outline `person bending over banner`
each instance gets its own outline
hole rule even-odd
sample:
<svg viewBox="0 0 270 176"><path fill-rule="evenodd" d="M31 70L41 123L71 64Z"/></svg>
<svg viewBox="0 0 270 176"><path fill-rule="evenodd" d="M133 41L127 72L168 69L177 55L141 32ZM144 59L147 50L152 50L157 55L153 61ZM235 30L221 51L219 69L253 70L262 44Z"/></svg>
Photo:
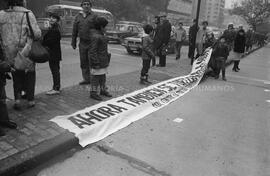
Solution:
<svg viewBox="0 0 270 176"><path fill-rule="evenodd" d="M93 32L92 40L90 45L89 52L90 63L91 79L91 86L90 97L96 100L102 101L102 98L98 95L97 90L98 92L98 87L100 87L100 95L102 95L108 97L112 97L112 95L107 91L106 86L106 79L107 69L109 65L111 55L108 51L108 40L104 34L105 34L105 28L108 23L108 21L103 17L97 17L94 21L95 30Z"/></svg>

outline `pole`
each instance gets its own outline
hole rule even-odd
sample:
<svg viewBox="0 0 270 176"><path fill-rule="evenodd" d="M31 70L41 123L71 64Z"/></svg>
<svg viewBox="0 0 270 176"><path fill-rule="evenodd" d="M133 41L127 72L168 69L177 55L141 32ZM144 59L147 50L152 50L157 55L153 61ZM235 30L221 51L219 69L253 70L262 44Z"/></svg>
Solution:
<svg viewBox="0 0 270 176"><path fill-rule="evenodd" d="M191 42L193 42L192 45L195 46L195 50L196 48L196 39L198 30L199 18L200 12L201 0L198 0L197 8L196 17L196 23L195 28L196 26L195 30L196 28L196 35L194 36L194 40ZM191 59L191 66L193 64L194 60L194 55Z"/></svg>

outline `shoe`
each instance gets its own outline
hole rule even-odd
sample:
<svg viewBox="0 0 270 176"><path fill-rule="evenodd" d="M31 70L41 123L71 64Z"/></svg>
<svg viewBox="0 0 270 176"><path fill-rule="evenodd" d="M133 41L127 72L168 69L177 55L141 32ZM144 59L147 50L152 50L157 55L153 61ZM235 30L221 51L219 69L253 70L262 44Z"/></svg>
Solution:
<svg viewBox="0 0 270 176"><path fill-rule="evenodd" d="M233 68L232 71L236 72L240 72L235 68Z"/></svg>
<svg viewBox="0 0 270 176"><path fill-rule="evenodd" d="M28 101L27 109L28 108L33 108L35 105L35 101Z"/></svg>
<svg viewBox="0 0 270 176"><path fill-rule="evenodd" d="M236 68L236 70L240 71L240 68Z"/></svg>
<svg viewBox="0 0 270 176"><path fill-rule="evenodd" d="M0 136L5 136L6 135L4 131L1 129L0 130Z"/></svg>
<svg viewBox="0 0 270 176"><path fill-rule="evenodd" d="M20 101L19 100L15 100L15 104L13 105L13 109L19 111L22 109L21 104L20 106Z"/></svg>
<svg viewBox="0 0 270 176"><path fill-rule="evenodd" d="M60 94L60 91L59 90L55 90L53 89L49 91L45 94L48 95L56 95Z"/></svg>
<svg viewBox="0 0 270 176"><path fill-rule="evenodd" d="M1 126L6 127L12 129L17 129L17 124L15 122L8 120L10 121L6 121L0 122L0 124Z"/></svg>
<svg viewBox="0 0 270 176"><path fill-rule="evenodd" d="M157 65L155 66L157 67L161 67L161 65L159 64Z"/></svg>
<svg viewBox="0 0 270 176"><path fill-rule="evenodd" d="M108 98L113 97L109 92L105 91L101 91L100 94L101 95L106 97L110 97Z"/></svg>
<svg viewBox="0 0 270 176"><path fill-rule="evenodd" d="M100 101L104 100L97 94L90 94L90 98Z"/></svg>
<svg viewBox="0 0 270 176"><path fill-rule="evenodd" d="M227 81L227 80L224 76L222 79L223 81Z"/></svg>
<svg viewBox="0 0 270 176"><path fill-rule="evenodd" d="M216 77L215 75L215 79L219 79L219 78L218 74Z"/></svg>
<svg viewBox="0 0 270 176"><path fill-rule="evenodd" d="M90 81L82 81L78 84L81 85L89 85L90 83Z"/></svg>
<svg viewBox="0 0 270 176"><path fill-rule="evenodd" d="M25 94L24 94L20 97L25 100L27 99L27 95Z"/></svg>

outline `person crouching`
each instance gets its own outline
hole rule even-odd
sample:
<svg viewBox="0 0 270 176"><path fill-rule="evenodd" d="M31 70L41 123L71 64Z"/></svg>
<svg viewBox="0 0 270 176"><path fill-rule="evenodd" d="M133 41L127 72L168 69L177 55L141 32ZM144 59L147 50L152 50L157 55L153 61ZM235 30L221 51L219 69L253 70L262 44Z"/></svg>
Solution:
<svg viewBox="0 0 270 176"><path fill-rule="evenodd" d="M143 84L147 84L152 83L148 81L148 73L150 66L150 64L152 59L155 60L155 55L153 49L153 40L151 36L153 35L153 31L154 31L152 26L148 24L143 27L145 34L142 38L142 67L143 65L141 72L140 83Z"/></svg>
<svg viewBox="0 0 270 176"><path fill-rule="evenodd" d="M103 17L96 17L94 21L95 30L94 30L92 35L92 39L89 50L90 65L91 79L91 83L90 98L92 98L99 101L102 101L101 95L108 97L112 97L112 95L107 91L106 86L106 79L107 69L109 65L111 55L108 51L108 40L106 36L104 35L105 31L105 28L108 23L108 21ZM98 93L98 88L100 88L100 96Z"/></svg>
<svg viewBox="0 0 270 176"><path fill-rule="evenodd" d="M222 36L219 40L219 41L216 47L213 52L213 56L216 64L216 68L215 79L217 79L219 78L220 70L222 70L222 78L225 82L226 80L225 71L225 67L226 61L228 57L229 53L229 49L227 45L226 46L226 41L224 36Z"/></svg>

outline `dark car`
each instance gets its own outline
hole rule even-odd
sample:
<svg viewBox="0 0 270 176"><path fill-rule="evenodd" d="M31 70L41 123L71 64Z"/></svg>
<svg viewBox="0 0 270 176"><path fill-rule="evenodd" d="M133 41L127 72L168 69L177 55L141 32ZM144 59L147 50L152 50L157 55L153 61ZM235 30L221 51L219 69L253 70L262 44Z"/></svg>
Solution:
<svg viewBox="0 0 270 176"><path fill-rule="evenodd" d="M133 24L123 23L119 23L115 25L115 30L107 31L106 34L107 38L108 36L109 41L113 41L118 43L122 43L123 39L127 37L137 36L138 34L142 32L143 28L139 25Z"/></svg>

